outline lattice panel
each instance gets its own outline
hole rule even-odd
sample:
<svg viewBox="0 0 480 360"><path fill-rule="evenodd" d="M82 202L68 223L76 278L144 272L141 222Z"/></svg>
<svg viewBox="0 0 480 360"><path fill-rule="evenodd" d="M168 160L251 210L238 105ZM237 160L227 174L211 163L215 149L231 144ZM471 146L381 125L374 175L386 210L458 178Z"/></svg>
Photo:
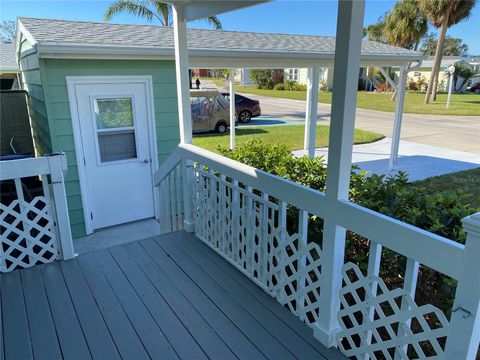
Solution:
<svg viewBox="0 0 480 360"><path fill-rule="evenodd" d="M290 235L285 228L285 223L279 220L279 207L265 193L261 196L253 189L238 184L222 175L218 176L211 171L206 171L199 164L195 171L195 182L194 207L196 236L210 246L236 266L256 283L267 291L302 320L311 325L319 319L319 306L321 266L321 250L318 244L312 243L305 244L297 233Z"/></svg>
<svg viewBox="0 0 480 360"><path fill-rule="evenodd" d="M0 203L0 232L1 236L0 259L0 272L6 272L11 271L17 268L25 268L33 266L40 263L46 263L54 261L57 258L58 254L54 232L54 222L49 203L45 196L37 196L29 202L22 200L14 200L7 206Z"/></svg>
<svg viewBox="0 0 480 360"><path fill-rule="evenodd" d="M274 249L271 264L274 264L270 273L272 289L277 299L282 305L286 305L289 309L303 321L310 325L316 322L319 317L319 309L320 283L322 259L322 255L321 250L318 244L312 242L304 244L297 233L289 235L285 229L281 227L274 230Z"/></svg>
<svg viewBox="0 0 480 360"><path fill-rule="evenodd" d="M348 263L343 266L343 277L344 285L340 292L341 308L338 314L338 319L342 329L337 335L337 342L341 351L348 356L359 359L365 359L365 355L369 355L371 359L429 359L440 358L444 352L443 345L449 331L449 323L442 311L431 305L418 306L408 293L402 289L389 290L381 278L377 276L364 276L356 264ZM371 292L371 287L378 283L376 297ZM370 336L372 341L367 341Z"/></svg>

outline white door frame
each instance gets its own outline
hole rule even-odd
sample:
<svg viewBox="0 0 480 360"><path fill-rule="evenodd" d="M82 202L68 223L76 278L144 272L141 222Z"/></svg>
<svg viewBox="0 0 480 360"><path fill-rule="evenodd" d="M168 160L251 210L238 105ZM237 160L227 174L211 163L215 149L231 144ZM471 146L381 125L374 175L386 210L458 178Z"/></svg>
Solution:
<svg viewBox="0 0 480 360"><path fill-rule="evenodd" d="M158 157L156 137L156 123L154 106L153 85L152 76L147 75L143 76L66 76L67 89L72 122L74 139L82 202L85 222L86 233L90 234L94 232L93 222L90 216L91 210L88 187L88 180L84 157L83 143L79 119L79 113L75 85L101 84L119 84L135 82L136 83L144 83L147 97L146 105L149 140L149 148L151 160L151 175L153 184L153 177L158 168ZM159 220L159 192L152 189L154 200L154 217Z"/></svg>

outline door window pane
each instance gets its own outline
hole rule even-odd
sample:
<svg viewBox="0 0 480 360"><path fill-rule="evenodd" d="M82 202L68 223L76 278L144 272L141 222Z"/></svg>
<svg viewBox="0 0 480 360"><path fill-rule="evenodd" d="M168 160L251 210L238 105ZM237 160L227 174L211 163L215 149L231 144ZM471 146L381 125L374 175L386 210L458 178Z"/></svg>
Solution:
<svg viewBox="0 0 480 360"><path fill-rule="evenodd" d="M133 127L133 123L132 98L106 98L104 99L95 99L95 106L94 104L97 127L99 129L105 129L121 127Z"/></svg>
<svg viewBox="0 0 480 360"><path fill-rule="evenodd" d="M129 131L115 132L108 132L98 133L98 137L100 156L101 163L102 162L116 161L137 158L135 135L133 130L127 130Z"/></svg>

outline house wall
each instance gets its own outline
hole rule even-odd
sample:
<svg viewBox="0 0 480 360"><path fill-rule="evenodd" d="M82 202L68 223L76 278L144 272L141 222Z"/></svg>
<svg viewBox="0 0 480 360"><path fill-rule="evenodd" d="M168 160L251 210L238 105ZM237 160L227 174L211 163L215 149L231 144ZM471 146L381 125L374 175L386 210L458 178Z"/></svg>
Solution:
<svg viewBox="0 0 480 360"><path fill-rule="evenodd" d="M35 148L35 152L38 157L52 152L52 143L50 133L50 128L45 101L44 91L42 79L44 78L44 74L41 73L39 56L33 47L25 40L20 39L19 66L21 73L22 88L28 92L27 101L31 130Z"/></svg>
<svg viewBox="0 0 480 360"><path fill-rule="evenodd" d="M159 164L163 161L179 143L178 117L175 72L175 66L173 61L101 60L75 60L43 59L40 63L44 76L42 80L47 107L48 117L51 122L51 130L52 148L54 152L65 151L69 168L66 177L66 190L73 238L85 235L85 225L73 133L66 80L66 76L92 76L151 75L153 79L153 86L158 156Z"/></svg>

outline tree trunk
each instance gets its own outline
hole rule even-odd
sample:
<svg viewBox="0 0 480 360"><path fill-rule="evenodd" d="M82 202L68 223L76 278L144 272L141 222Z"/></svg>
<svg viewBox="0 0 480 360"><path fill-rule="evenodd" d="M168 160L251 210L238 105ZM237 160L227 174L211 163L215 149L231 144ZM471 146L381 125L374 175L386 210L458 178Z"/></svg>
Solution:
<svg viewBox="0 0 480 360"><path fill-rule="evenodd" d="M439 75L440 67L437 71L437 75L435 80L432 92L432 101L436 101L438 88L439 79Z"/></svg>
<svg viewBox="0 0 480 360"><path fill-rule="evenodd" d="M439 34L439 38L437 44L435 56L429 83L427 89L424 103L429 104L430 97L434 88L436 89L436 85L434 86L437 82L440 67L442 56L443 47L445 39L448 23L448 14L445 19L440 28Z"/></svg>

